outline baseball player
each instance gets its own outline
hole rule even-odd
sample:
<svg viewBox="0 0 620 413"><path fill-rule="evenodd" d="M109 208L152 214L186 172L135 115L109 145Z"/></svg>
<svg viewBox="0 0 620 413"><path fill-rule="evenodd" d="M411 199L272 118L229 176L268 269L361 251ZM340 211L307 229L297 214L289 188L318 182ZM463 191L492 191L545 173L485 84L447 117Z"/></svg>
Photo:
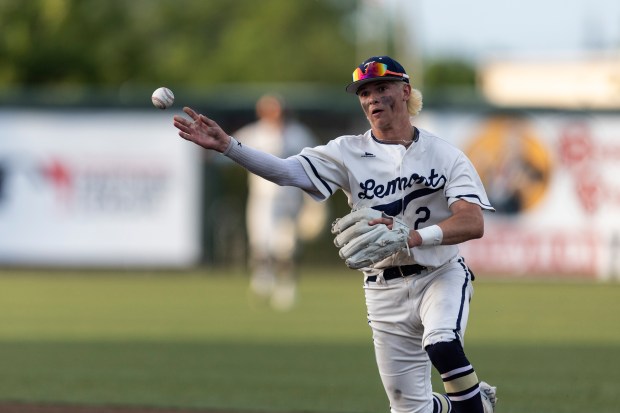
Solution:
<svg viewBox="0 0 620 413"><path fill-rule="evenodd" d="M340 189L347 195L352 212L333 223L332 228L340 255L350 268L359 269L364 275L364 288L369 322L372 332L378 369L393 413L493 413L496 405L496 389L481 381L464 353L463 339L468 319L474 276L459 253L457 244L483 236L484 229L483 210L493 211L479 177L472 164L461 151L430 132L414 126L411 120L422 108L422 95L410 85L410 78L399 63L387 56L375 56L361 63L353 73L353 80L345 90L357 96L371 129L361 135L340 136L324 145L302 150L300 154L283 159L247 147L228 135L212 120L188 108L183 109L192 120L176 115L173 122L181 137L205 148L221 152L253 173L279 184L299 187L318 200L325 200ZM432 393L430 364L441 374L446 394Z"/></svg>
<svg viewBox="0 0 620 413"><path fill-rule="evenodd" d="M295 261L303 228L299 224L299 214L307 200L311 201L299 188L278 186L253 174L248 175L248 198L246 212L246 223L250 254L250 267L252 271L250 279L250 289L257 297L266 299L274 309L284 311L291 309L295 303L297 278ZM286 116L283 98L273 94L267 94L258 99L256 106L257 121L247 125L235 132L234 136L241 142L257 149L282 157L287 157L299 153L303 148L316 145L314 139L308 128L291 118Z"/></svg>

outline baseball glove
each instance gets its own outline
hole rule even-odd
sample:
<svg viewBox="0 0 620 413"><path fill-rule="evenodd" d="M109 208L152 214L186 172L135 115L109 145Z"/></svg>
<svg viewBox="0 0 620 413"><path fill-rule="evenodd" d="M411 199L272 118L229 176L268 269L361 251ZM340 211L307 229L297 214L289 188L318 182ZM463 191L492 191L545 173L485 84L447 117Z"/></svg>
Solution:
<svg viewBox="0 0 620 413"><path fill-rule="evenodd" d="M408 251L409 228L399 220L371 208L363 208L352 212L345 216L336 220L332 225L331 232L336 235L333 243L340 249L339 254L349 268L360 269L381 261L399 251ZM385 224L368 225L368 221L383 217L392 219L393 223L391 231Z"/></svg>

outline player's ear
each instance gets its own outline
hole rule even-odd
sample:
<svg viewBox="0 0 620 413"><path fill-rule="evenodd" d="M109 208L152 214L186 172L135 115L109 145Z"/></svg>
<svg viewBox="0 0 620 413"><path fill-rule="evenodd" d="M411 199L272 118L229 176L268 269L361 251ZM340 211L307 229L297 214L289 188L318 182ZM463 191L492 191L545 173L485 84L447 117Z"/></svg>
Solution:
<svg viewBox="0 0 620 413"><path fill-rule="evenodd" d="M404 94L403 95L403 99L404 101L408 101L411 95L412 88L410 84L406 83L403 82L403 90Z"/></svg>

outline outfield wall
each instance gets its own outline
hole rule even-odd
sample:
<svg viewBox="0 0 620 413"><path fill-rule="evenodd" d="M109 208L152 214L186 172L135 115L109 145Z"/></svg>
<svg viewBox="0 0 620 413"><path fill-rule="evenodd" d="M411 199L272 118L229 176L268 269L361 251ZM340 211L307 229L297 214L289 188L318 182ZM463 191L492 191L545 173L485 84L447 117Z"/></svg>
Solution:
<svg viewBox="0 0 620 413"><path fill-rule="evenodd" d="M201 182L205 160L198 148L179 139L171 122L173 113L151 110L96 111L72 110L20 110L0 110L0 265L85 266L154 266L190 267L202 262L211 249L242 251L244 212L243 197L235 198L234 205L212 207L230 201L226 194L243 192L243 178L235 183ZM485 238L463 244L462 253L475 271L514 276L569 276L604 279L615 278L620 270L620 184L617 177L620 167L620 115L611 113L509 112L425 109L415 123L462 147L477 167L497 213L487 213ZM230 176L231 164L225 167L209 166L212 180ZM367 129L365 122L352 127L348 118L340 126L343 134ZM329 239L313 247L328 249L336 265L340 263ZM231 258L214 255L211 264L230 264ZM231 223L237 223L234 236L221 239ZM207 195L207 204L201 202L209 185L220 188ZM317 119L302 112L299 120ZM316 132L321 126L307 122ZM324 141L336 136L317 136ZM205 246L205 239L212 239L212 245ZM331 128L339 129L332 119ZM237 265L244 257L235 257Z"/></svg>

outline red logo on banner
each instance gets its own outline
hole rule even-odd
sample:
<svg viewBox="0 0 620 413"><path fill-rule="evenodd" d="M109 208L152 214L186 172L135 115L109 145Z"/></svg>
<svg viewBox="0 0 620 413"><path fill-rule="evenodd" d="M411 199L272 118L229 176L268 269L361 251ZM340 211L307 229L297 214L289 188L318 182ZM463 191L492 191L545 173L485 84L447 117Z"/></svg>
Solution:
<svg viewBox="0 0 620 413"><path fill-rule="evenodd" d="M576 124L572 124L565 128L559 140L559 152L562 161L572 173L575 189L579 200L586 213L595 213L602 201L603 193L600 180L596 171L597 159L597 153L595 145L591 136L591 132L586 124L580 123Z"/></svg>
<svg viewBox="0 0 620 413"><path fill-rule="evenodd" d="M44 177L51 183L59 197L62 201L67 202L71 194L72 184L72 177L69 168L63 163L55 159L43 166L41 172Z"/></svg>
<svg viewBox="0 0 620 413"><path fill-rule="evenodd" d="M587 173L582 173L575 176L577 193L582 206L588 213L594 213L601 204L603 196L603 190L600 182L595 175Z"/></svg>
<svg viewBox="0 0 620 413"><path fill-rule="evenodd" d="M564 130L559 140L560 147L559 150L561 160L567 167L571 168L578 167L586 163L591 163L594 157L595 150L590 133L586 125L582 124L573 125Z"/></svg>

